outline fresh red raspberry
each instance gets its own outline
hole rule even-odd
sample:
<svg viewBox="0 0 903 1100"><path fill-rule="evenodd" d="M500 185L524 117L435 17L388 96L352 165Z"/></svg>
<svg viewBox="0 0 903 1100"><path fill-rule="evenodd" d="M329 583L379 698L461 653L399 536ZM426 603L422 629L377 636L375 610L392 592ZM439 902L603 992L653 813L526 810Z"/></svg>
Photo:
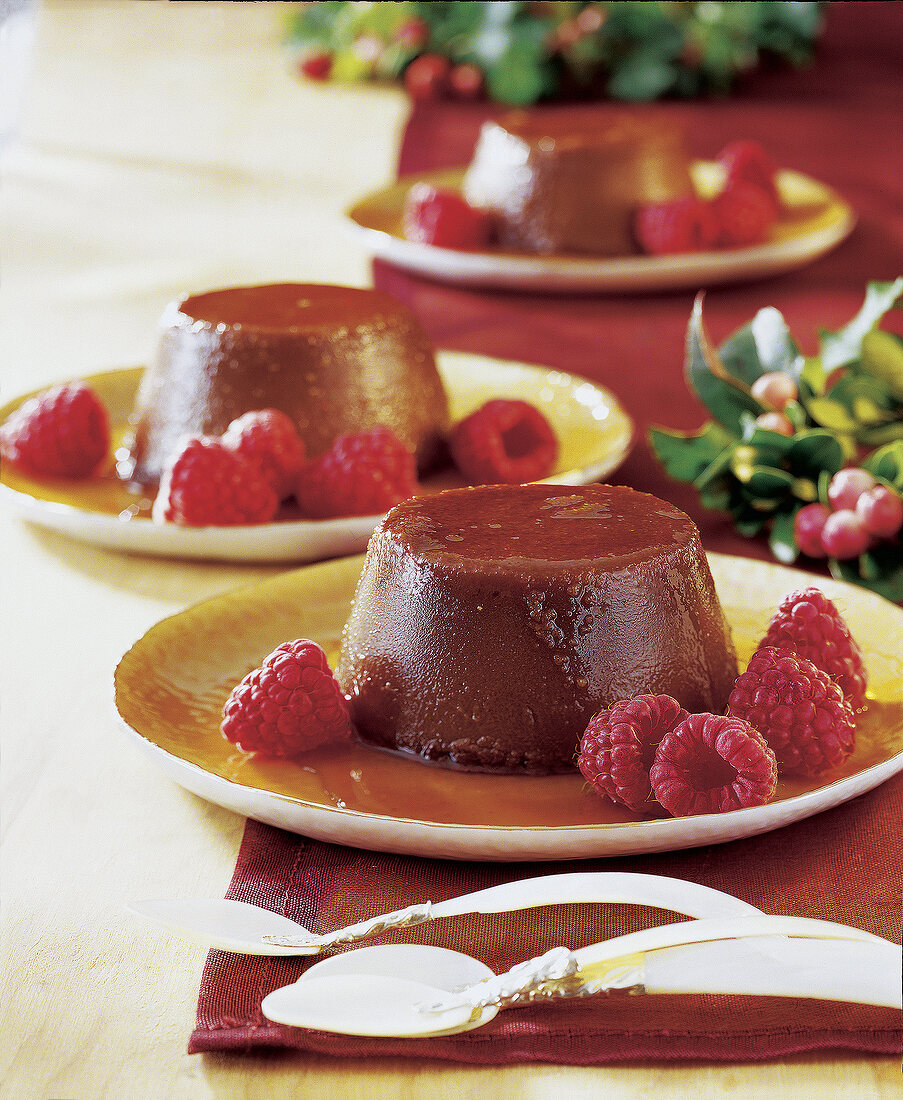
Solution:
<svg viewBox="0 0 903 1100"><path fill-rule="evenodd" d="M491 218L486 212L471 206L457 192L420 182L412 186L406 197L403 215L404 236L409 240L447 248L466 250L481 250L489 244L491 233Z"/></svg>
<svg viewBox="0 0 903 1100"><path fill-rule="evenodd" d="M773 797L777 780L777 766L774 754L762 736L748 723L738 718L703 713L690 715L665 736L656 751L650 774L653 793L664 808L674 816L724 812L764 804Z"/></svg>
<svg viewBox="0 0 903 1100"><path fill-rule="evenodd" d="M710 204L699 198L693 196L657 203L651 203L639 208L634 215L634 236L641 250L650 255L672 254L703 251L716 247L718 236L718 225Z"/></svg>
<svg viewBox="0 0 903 1100"><path fill-rule="evenodd" d="M855 712L864 707L867 680L862 651L851 635L849 628L833 603L820 589L812 586L793 591L783 597L758 648L768 646L792 650L813 663L839 684Z"/></svg>
<svg viewBox="0 0 903 1100"><path fill-rule="evenodd" d="M719 153L717 160L724 167L726 183L741 181L757 186L769 197L776 216L781 206L781 202L775 181L776 167L771 158L760 143L752 140L742 139L730 143Z"/></svg>
<svg viewBox="0 0 903 1100"><path fill-rule="evenodd" d="M278 501L272 487L256 464L230 449L219 439L208 437L192 437L171 458L165 466L152 511L152 518L158 522L170 522L185 526L227 526L266 523L275 517Z"/></svg>
<svg viewBox="0 0 903 1100"><path fill-rule="evenodd" d="M87 478L94 474L107 456L110 445L109 417L104 403L95 391L85 383L75 382L52 387L27 400L9 416L0 429L0 453L2 457L29 473L40 476L75 479Z"/></svg>
<svg viewBox="0 0 903 1100"><path fill-rule="evenodd" d="M610 709L599 712L590 721L582 738L578 758L578 769L597 792L636 811L649 809L652 797L649 773L656 749L663 736L689 715L671 696L642 695L615 703Z"/></svg>
<svg viewBox="0 0 903 1100"><path fill-rule="evenodd" d="M449 441L450 452L458 469L471 484L524 483L541 479L550 475L553 471L558 452L558 440L549 422L535 406L521 400L495 399L489 401L458 423L452 431Z"/></svg>
<svg viewBox="0 0 903 1100"><path fill-rule="evenodd" d="M772 200L759 186L742 180L729 182L712 201L711 206L717 220L718 230L717 242L720 247L729 248L747 246L765 242L775 219L775 212Z"/></svg>
<svg viewBox="0 0 903 1100"><path fill-rule="evenodd" d="M262 666L249 673L232 691L224 708L221 729L225 737L246 752L257 752L273 757L292 758L324 744L347 740L352 736L348 706L321 647L312 641L300 639L280 644L263 662Z"/></svg>
<svg viewBox="0 0 903 1100"><path fill-rule="evenodd" d="M229 448L256 463L273 488L280 501L294 492L298 477L305 461L305 448L294 423L289 416L280 410L269 408L260 410L249 411L231 422L222 438L223 443Z"/></svg>
<svg viewBox="0 0 903 1100"><path fill-rule="evenodd" d="M755 652L746 671L737 678L728 701L730 716L744 719L762 735L776 756L780 771L814 776L837 767L845 761L855 748L855 718L851 707L839 685L810 661L789 650L766 647Z"/></svg>
<svg viewBox="0 0 903 1100"><path fill-rule="evenodd" d="M381 514L418 491L415 457L387 427L379 426L368 432L342 435L335 440L330 450L307 464L301 472L295 494L302 513L308 517L322 519L331 517Z"/></svg>

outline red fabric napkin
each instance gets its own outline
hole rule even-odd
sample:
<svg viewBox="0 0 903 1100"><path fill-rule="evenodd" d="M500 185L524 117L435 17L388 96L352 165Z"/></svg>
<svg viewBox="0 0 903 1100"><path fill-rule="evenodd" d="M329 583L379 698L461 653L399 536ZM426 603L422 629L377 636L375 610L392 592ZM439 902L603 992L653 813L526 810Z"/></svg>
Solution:
<svg viewBox="0 0 903 1100"><path fill-rule="evenodd" d="M727 101L657 105L686 128L695 156L711 157L732 138L760 139L779 165L801 171L834 186L857 210L860 220L850 240L812 266L773 280L710 289L705 308L710 335L718 342L768 304L780 309L806 352L814 350L818 327L838 327L856 313L868 280L894 278L903 271L903 177L900 141L903 4L833 5L815 68L807 72L766 72ZM213 951L205 967L190 1052L286 1047L345 1056L401 1055L489 1064L529 1061L588 1064L640 1059L755 1060L813 1050L843 1049L874 1053L900 1052L900 1014L889 1010L816 1001L727 997L600 998L504 1011L490 1025L464 1035L426 1040L358 1039L281 1027L262 1018L260 1000L273 989L297 979L307 962L280 959L260 960ZM652 423L686 429L700 425L705 413L687 391L682 374L683 340L694 292L580 297L470 291L421 280L381 263L375 266L375 284L413 307L437 345L556 367L599 381L615 393L638 424L638 445L613 480L671 499L695 518L709 550L768 558L766 546L736 537L725 518L700 510L692 490L667 479L647 448L644 431ZM819 816L756 838L679 853L582 862L579 869L635 871L676 876L728 891L767 911L841 921L899 942L903 776L867 795ZM462 863L379 854L320 843L249 821L228 896L263 905L320 932L423 900L437 901L509 879L576 869L574 864ZM529 913L454 919L383 938L436 944L473 953L498 972L560 943L573 948L669 918L637 907L568 906ZM400 174L466 163L489 107L441 104L416 107L405 134ZM585 110L603 113L613 108L594 104Z"/></svg>

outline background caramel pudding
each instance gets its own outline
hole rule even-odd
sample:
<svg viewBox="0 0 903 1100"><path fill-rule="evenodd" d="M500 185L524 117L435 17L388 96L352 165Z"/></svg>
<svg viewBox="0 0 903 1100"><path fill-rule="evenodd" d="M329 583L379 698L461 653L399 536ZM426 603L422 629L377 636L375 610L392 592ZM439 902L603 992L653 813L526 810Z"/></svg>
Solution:
<svg viewBox="0 0 903 1100"><path fill-rule="evenodd" d="M169 455L186 435L223 433L233 419L253 409L277 408L292 418L311 458L327 450L338 435L386 425L415 453L421 470L436 462L448 424L448 406L429 340L411 312L387 295L373 290L325 285L285 283L222 289L192 296L171 305L163 315L157 356L143 377L133 417L132 479L144 485L156 482Z"/></svg>
<svg viewBox="0 0 903 1100"><path fill-rule="evenodd" d="M574 488L531 484L448 490L435 496L409 499L394 508L373 534L346 628L336 674L350 702L353 721L364 742L411 753L426 761L482 770L543 773L573 769L579 740L591 715L618 700L640 693L671 694L689 711L722 711L737 671L735 654L696 527L686 515L668 503L627 488L599 485Z"/></svg>
<svg viewBox="0 0 903 1100"><path fill-rule="evenodd" d="M624 111L602 126L578 109L565 109L541 115L517 110L483 125L462 189L469 204L492 213L500 245L506 247L543 254L575 252L602 255L624 255L637 251L632 230L633 213L640 205L693 195L689 158L681 131L665 120Z"/></svg>

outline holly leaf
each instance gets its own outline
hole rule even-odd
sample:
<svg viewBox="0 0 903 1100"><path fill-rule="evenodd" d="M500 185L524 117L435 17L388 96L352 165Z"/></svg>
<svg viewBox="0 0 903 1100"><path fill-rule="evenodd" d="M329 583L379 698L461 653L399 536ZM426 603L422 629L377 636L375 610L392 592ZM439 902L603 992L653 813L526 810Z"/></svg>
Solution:
<svg viewBox="0 0 903 1100"><path fill-rule="evenodd" d="M703 295L699 294L695 301L688 326L686 340L685 373L687 383L718 421L737 436L742 436L745 413L754 416L761 414L762 407L750 393L747 387L731 375L710 344L703 325L702 314Z"/></svg>
<svg viewBox="0 0 903 1100"><path fill-rule="evenodd" d="M787 457L790 465L798 477L807 477L817 481L823 471L833 475L843 466L845 459L844 449L835 435L828 431L813 429L796 435L792 438Z"/></svg>
<svg viewBox="0 0 903 1100"><path fill-rule="evenodd" d="M769 546L775 558L784 564L791 564L799 557L799 550L795 542L794 527L795 511L779 512L774 516L769 534Z"/></svg>
<svg viewBox="0 0 903 1100"><path fill-rule="evenodd" d="M897 440L879 448L864 460L862 467L903 494L903 441Z"/></svg>
<svg viewBox="0 0 903 1100"><path fill-rule="evenodd" d="M649 429L649 438L654 451L670 476L678 481L698 483L712 466L720 461L725 454L729 463L731 449L737 441L715 421L708 421L698 433L679 433L653 427Z"/></svg>
<svg viewBox="0 0 903 1100"><path fill-rule="evenodd" d="M753 320L740 328L719 347L718 354L726 370L749 386L764 373L782 372L799 380L804 362L781 313L772 306L759 311Z"/></svg>
<svg viewBox="0 0 903 1100"><path fill-rule="evenodd" d="M864 554L860 558L843 561L829 559L828 566L833 577L867 588L893 602L903 602L903 559L898 546L884 544Z"/></svg>
<svg viewBox="0 0 903 1100"><path fill-rule="evenodd" d="M835 332L820 330L820 353L823 366L826 372L848 365L859 358L863 338L867 332L876 326L885 314L894 307L903 293L903 275L892 282L874 282L868 284L864 302L856 316L842 328Z"/></svg>

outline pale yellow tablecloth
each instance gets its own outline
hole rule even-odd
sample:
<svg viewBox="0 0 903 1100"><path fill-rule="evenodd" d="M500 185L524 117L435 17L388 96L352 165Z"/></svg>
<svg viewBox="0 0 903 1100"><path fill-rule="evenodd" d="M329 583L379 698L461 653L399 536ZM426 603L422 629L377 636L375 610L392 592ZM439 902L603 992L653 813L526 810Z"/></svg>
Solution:
<svg viewBox="0 0 903 1100"><path fill-rule="evenodd" d="M318 1059L189 1058L185 1053L205 949L161 934L124 911L130 898L224 893L244 822L174 786L126 741L112 718L111 674L121 653L157 619L216 592L270 574L269 568L172 563L99 551L11 520L3 510L2 930L5 965L0 1050L1 1094L11 1100L320 1096L500 1097L803 1096L885 1097L896 1093L898 1069L894 1059L805 1058L760 1066L471 1069L394 1060L374 1065ZM33 62L18 139L2 148L2 283L0 287L0 351L5 399L50 382L146 360L154 345L156 321L167 301L181 291L277 279L368 284L369 260L343 230L342 210L353 198L391 179L407 105L399 90L301 83L292 76L280 44L279 4L49 1L37 13Z"/></svg>

